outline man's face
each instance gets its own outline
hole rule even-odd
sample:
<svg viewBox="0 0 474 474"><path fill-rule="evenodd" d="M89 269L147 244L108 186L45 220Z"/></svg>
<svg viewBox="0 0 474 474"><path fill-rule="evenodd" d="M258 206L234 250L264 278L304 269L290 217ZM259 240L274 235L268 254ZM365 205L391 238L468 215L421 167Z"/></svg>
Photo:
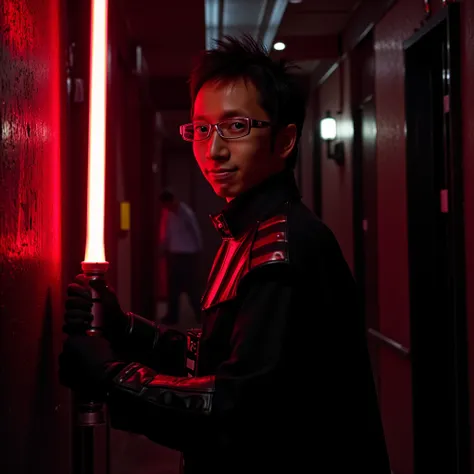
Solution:
<svg viewBox="0 0 474 474"><path fill-rule="evenodd" d="M250 133L246 136L236 139L224 139L220 137L215 129L207 140L193 142L194 154L202 172L217 194L229 201L241 193L255 186L271 175L284 169L287 153L281 153L281 147L272 147L271 128L251 128ZM230 83L223 83L207 82L200 90L195 98L193 120L203 120L211 125L232 117L247 117L258 120L269 121L269 115L260 107L258 93L254 85L241 79Z"/></svg>

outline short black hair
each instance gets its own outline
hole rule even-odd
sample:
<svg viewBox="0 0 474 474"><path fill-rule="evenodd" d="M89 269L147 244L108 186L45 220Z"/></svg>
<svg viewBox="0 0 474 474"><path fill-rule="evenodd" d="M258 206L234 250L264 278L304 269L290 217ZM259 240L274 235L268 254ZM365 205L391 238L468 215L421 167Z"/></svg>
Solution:
<svg viewBox="0 0 474 474"><path fill-rule="evenodd" d="M173 201L175 197L174 193L170 190L169 189L165 189L160 193L159 198L160 202L164 203L168 203Z"/></svg>
<svg viewBox="0 0 474 474"><path fill-rule="evenodd" d="M196 57L189 81L192 107L199 91L207 81L230 82L242 78L246 81L250 81L256 88L260 97L260 105L269 115L275 134L280 128L290 124L295 124L297 129L296 143L291 155L287 159L287 166L294 168L298 154L298 144L301 136L305 115L305 96L294 76L290 72L297 67L284 59L276 61L271 58L266 48L247 34L240 39L232 36L226 36L221 40L215 40L216 48L203 51Z"/></svg>

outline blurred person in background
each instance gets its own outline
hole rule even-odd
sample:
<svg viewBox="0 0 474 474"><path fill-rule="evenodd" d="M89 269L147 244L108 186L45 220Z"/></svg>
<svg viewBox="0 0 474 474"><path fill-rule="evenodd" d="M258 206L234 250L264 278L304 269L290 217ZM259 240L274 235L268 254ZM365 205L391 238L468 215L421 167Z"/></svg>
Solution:
<svg viewBox="0 0 474 474"><path fill-rule="evenodd" d="M182 293L187 294L191 307L194 312L196 320L200 323L200 315L201 309L200 302L201 298L198 267L199 263L199 256L202 250L202 237L195 213L188 205L178 199L172 191L164 190L160 195L159 199L166 211L164 239L160 244L160 254L166 257L168 292L168 312L161 322L168 325L174 325L179 322L180 308L180 297Z"/></svg>

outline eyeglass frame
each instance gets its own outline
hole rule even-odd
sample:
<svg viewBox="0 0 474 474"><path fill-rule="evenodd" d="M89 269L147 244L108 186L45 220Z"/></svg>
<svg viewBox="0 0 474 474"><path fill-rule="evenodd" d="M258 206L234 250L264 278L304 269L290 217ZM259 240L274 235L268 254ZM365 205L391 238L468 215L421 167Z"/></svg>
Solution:
<svg viewBox="0 0 474 474"><path fill-rule="evenodd" d="M237 116L235 117L230 117L220 121L214 124L203 122L211 127L210 128L207 137L197 140L189 140L184 137L184 127L189 125L193 125L193 122L187 123L180 126L180 134L184 141L191 142L200 142L209 139L214 129L215 129L220 137L225 140L234 140L242 138L249 135L252 128L265 128L271 126L271 122L267 121L259 120L248 117ZM229 120L235 120L237 119L246 120L248 124L248 130L246 134L238 137L224 137L218 125Z"/></svg>

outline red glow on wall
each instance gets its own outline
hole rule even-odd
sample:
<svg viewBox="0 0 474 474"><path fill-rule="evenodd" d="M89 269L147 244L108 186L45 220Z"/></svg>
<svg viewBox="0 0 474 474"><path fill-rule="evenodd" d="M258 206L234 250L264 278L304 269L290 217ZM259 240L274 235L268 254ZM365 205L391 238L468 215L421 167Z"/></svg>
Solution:
<svg viewBox="0 0 474 474"><path fill-rule="evenodd" d="M5 0L3 4L1 61L2 97L3 102L0 120L3 151L1 194L3 220L1 245L3 254L10 260L43 258L60 262L61 232L60 152L61 148L60 117L61 86L60 81L60 34L58 0L53 0L34 9L35 5L24 0ZM40 26L44 18L49 27Z"/></svg>
<svg viewBox="0 0 474 474"><path fill-rule="evenodd" d="M0 123L2 147L0 159L0 352L2 363L2 400L0 416L4 430L9 433L9 447L0 458L0 472L33 472L39 468L51 474L67 472L68 425L60 422L67 414L59 386L56 363L61 333L62 303L61 212L61 144L65 131L62 127L62 102L66 94L66 83L62 82L64 66L62 24L63 0L0 0L0 6Z"/></svg>
<svg viewBox="0 0 474 474"><path fill-rule="evenodd" d="M50 115L51 131L50 135L51 145L51 170L52 214L52 221L53 231L52 254L53 264L57 267L57 271L60 272L61 252L61 216L62 212L61 203L61 149L62 145L61 140L61 101L65 99L65 87L61 82L62 76L60 70L61 64L60 60L61 56L60 46L61 30L60 26L61 22L59 11L59 0L49 3L50 7L49 15L51 23L51 35L49 39L49 48L53 56L58 62L57 66L50 69L50 86L51 110Z"/></svg>
<svg viewBox="0 0 474 474"><path fill-rule="evenodd" d="M4 22L7 27L2 30L5 39L5 43L11 48L9 48L12 54L20 54L31 48L33 20L27 4L26 0L3 0L3 6ZM29 32L29 34L24 34Z"/></svg>

